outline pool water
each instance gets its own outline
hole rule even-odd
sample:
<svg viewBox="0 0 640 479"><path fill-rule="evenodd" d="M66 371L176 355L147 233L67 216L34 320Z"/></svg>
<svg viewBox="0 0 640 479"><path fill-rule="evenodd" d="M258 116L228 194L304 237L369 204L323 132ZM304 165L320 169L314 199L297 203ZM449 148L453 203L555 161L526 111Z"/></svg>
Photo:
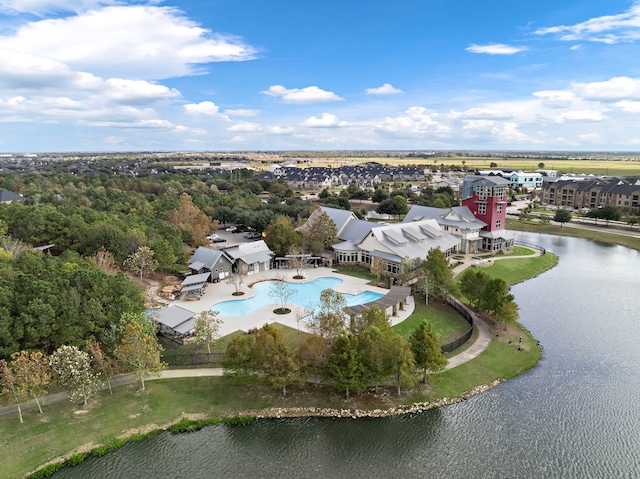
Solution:
<svg viewBox="0 0 640 479"><path fill-rule="evenodd" d="M220 317L237 316L242 316L250 314L267 305L275 305L278 299L270 295L270 289L274 281L263 281L253 285L252 289L256 292L256 296L248 299L230 300L214 304L210 310L218 312ZM320 292L326 289L332 289L338 284L342 283L341 279L330 277L322 277L310 282L300 283L287 282L293 292L286 302L288 306L295 304L304 308L309 311L315 310L319 306ZM366 290L356 295L341 293L346 300L348 306L352 306L372 302L382 297L384 295Z"/></svg>

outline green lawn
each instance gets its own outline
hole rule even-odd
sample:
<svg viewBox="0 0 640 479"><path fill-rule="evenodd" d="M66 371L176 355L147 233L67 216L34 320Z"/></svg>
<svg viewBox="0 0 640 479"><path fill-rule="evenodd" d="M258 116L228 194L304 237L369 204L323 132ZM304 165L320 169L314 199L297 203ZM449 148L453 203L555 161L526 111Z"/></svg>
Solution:
<svg viewBox="0 0 640 479"><path fill-rule="evenodd" d="M465 320L452 308L447 305L439 303L433 302L427 306L421 302L417 305L412 315L404 321L394 326L393 329L407 340L423 318L430 322L432 329L438 338L441 344L446 344L463 335L469 328L469 323Z"/></svg>
<svg viewBox="0 0 640 479"><path fill-rule="evenodd" d="M488 274L493 278L501 278L509 284L514 285L537 276L543 272L548 270L555 266L558 261L558 257L550 252L542 256L529 258L521 258L510 260L500 260L494 261L492 265L482 268L482 271Z"/></svg>

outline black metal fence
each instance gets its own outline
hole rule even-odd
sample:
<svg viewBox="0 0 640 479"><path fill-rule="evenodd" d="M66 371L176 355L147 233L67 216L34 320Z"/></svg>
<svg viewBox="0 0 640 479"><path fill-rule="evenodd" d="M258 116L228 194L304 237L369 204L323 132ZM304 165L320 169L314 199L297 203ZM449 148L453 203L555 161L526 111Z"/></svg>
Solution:
<svg viewBox="0 0 640 479"><path fill-rule="evenodd" d="M528 247L540 250L542 252L542 256L546 254L546 249L538 245L526 242L518 241L514 241L514 245L515 244L522 246Z"/></svg>
<svg viewBox="0 0 640 479"><path fill-rule="evenodd" d="M198 366L221 367L225 354L223 353L213 353L209 354L205 353L192 353L184 354L170 353L164 352L161 359L166 362L171 366Z"/></svg>
<svg viewBox="0 0 640 479"><path fill-rule="evenodd" d="M463 345L472 337L475 317L473 312L462 303L450 295L447 295L447 303L451 306L469 323L470 327L463 335L451 342L441 346L441 349L443 353L451 352Z"/></svg>

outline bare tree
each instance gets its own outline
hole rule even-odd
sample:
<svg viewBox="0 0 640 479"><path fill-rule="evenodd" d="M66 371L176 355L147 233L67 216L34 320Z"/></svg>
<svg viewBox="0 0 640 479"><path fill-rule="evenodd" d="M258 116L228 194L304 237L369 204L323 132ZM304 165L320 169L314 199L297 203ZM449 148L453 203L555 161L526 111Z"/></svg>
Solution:
<svg viewBox="0 0 640 479"><path fill-rule="evenodd" d="M235 295L242 293L241 289L247 275L247 267L245 263L240 263L236 272L230 274L226 281L229 284L233 285L235 289Z"/></svg>
<svg viewBox="0 0 640 479"><path fill-rule="evenodd" d="M287 303L289 299L294 292L290 285L284 279L281 275L272 282L269 291L269 295L280 305L277 309L278 312L283 313L287 312Z"/></svg>
<svg viewBox="0 0 640 479"><path fill-rule="evenodd" d="M296 270L296 274L295 278L298 279L302 278L300 270L306 268L309 263L311 256L310 254L305 254L301 246L295 245L289 249L289 253L287 256L292 267Z"/></svg>

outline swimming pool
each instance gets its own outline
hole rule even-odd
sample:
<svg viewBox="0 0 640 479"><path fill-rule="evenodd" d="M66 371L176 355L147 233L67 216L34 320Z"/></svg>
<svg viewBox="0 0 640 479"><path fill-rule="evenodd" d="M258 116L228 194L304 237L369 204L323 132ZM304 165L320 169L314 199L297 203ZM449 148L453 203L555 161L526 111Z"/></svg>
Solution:
<svg viewBox="0 0 640 479"><path fill-rule="evenodd" d="M248 299L223 301L212 305L211 310L218 312L220 317L241 316L250 314L267 305L276 305L276 301L269 294L272 281L263 281L253 285L252 289L256 292L256 296ZM287 282L293 291L287 302L289 306L295 304L303 307L308 310L314 310L318 307L321 290L332 289L344 280L331 277L322 277L310 282L300 283ZM382 294L366 290L356 295L340 293L345 297L348 306L363 304L382 298Z"/></svg>

